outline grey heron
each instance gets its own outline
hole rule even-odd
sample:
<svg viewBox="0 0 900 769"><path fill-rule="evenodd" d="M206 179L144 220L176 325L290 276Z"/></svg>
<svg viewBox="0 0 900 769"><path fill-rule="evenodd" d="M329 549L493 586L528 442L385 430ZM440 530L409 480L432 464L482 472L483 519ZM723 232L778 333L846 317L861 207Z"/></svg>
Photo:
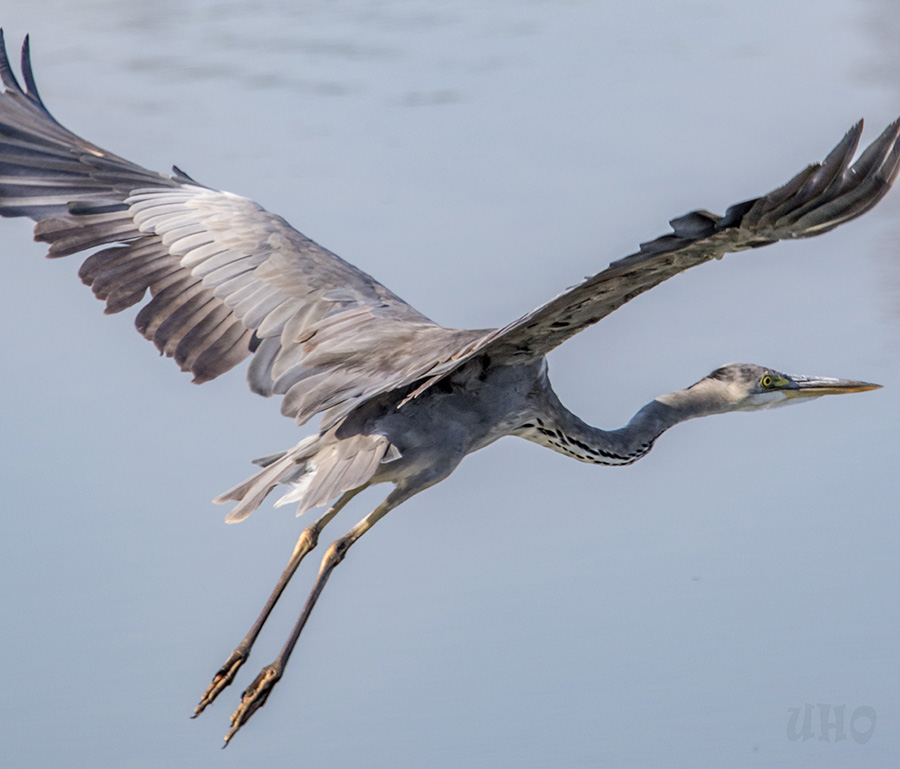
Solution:
<svg viewBox="0 0 900 769"><path fill-rule="evenodd" d="M79 273L111 314L140 303L151 293L136 319L138 330L199 383L218 377L249 357L249 385L256 394L283 396L281 411L301 425L321 413L319 429L292 448L258 461L260 471L216 499L236 502L226 520L236 523L251 514L277 485L288 488L279 504L297 503L297 514L328 504L326 512L303 530L280 580L251 629L215 675L194 712L197 716L233 681L286 584L332 518L364 488L384 482L395 486L382 503L328 548L303 612L278 658L245 689L225 744L268 699L328 578L353 544L391 509L449 475L464 457L506 435L519 436L585 462L604 465L629 465L648 453L662 432L688 418L784 405L823 395L872 390L876 385L854 380L793 376L749 363L723 366L689 387L655 398L620 430L602 430L586 424L562 405L550 386L545 355L559 344L669 277L730 252L821 234L867 211L888 191L900 166L900 124L894 122L853 162L863 124L854 125L827 157L765 196L731 206L722 217L700 210L672 220L672 231L501 329L459 330L438 326L378 282L309 239L250 200L203 185L176 168L170 176L154 173L69 133L47 111L34 84L27 39L22 50L22 87L14 76L0 38L0 215L36 219L35 235L55 258L90 251Z"/></svg>

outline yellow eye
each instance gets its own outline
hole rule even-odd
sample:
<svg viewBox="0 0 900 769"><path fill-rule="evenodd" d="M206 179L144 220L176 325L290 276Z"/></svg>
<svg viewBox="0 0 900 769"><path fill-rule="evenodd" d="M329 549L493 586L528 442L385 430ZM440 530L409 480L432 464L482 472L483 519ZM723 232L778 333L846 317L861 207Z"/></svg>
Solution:
<svg viewBox="0 0 900 769"><path fill-rule="evenodd" d="M764 388L768 388L772 387L774 381L772 375L765 375L761 380L761 384Z"/></svg>

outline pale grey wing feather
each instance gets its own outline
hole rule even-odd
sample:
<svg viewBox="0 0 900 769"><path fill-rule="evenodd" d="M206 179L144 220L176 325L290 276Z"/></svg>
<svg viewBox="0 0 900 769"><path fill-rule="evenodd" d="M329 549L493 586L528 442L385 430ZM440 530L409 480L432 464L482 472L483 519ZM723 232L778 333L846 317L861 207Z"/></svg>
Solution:
<svg viewBox="0 0 900 769"><path fill-rule="evenodd" d="M201 185L176 168L173 177L152 172L83 140L59 124L46 109L34 86L27 41L21 51L25 90L14 77L0 37L0 216L26 216L36 220L35 239L49 243L49 257L59 257L100 248L84 260L79 274L113 314L142 301L148 291L151 297L136 316L137 330L201 382L212 379L254 354L248 374L251 388L260 394L285 394L282 411L301 423L320 411L356 401L426 375L434 365L479 333L450 330L435 324L376 281L292 228L287 222L248 199Z"/></svg>
<svg viewBox="0 0 900 769"><path fill-rule="evenodd" d="M609 268L571 288L508 325L487 335L468 352L438 366L429 380L415 391L414 396L473 356L486 355L496 358L543 355L586 327L596 323L638 295L685 270L729 253L771 244L779 240L811 237L825 232L868 211L886 194L900 169L900 119L889 126L851 166L862 129L862 120L853 127L821 164L811 165L783 186L762 197L731 206L723 217L697 210L671 221L673 232L641 246L641 251L612 263Z"/></svg>

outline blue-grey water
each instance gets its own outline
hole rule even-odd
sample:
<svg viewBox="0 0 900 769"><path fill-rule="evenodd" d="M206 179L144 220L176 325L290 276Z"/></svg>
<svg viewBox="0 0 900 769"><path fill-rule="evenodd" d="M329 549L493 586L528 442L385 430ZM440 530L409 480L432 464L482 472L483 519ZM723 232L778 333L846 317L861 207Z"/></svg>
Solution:
<svg viewBox="0 0 900 769"><path fill-rule="evenodd" d="M248 459L294 444L299 433L272 402L248 394L241 371L199 388L134 333L129 317L108 318L76 277L76 261L47 262L22 221L2 221L0 307L2 434L0 764L11 767L422 769L460 767L773 767L819 769L892 766L900 752L897 477L900 455L900 190L869 215L824 237L731 256L654 289L551 355L552 378L565 403L595 425L618 427L654 395L688 385L722 363L741 359L791 372L860 378L885 384L884 390L788 409L694 421L664 436L650 457L626 469L595 468L510 438L467 460L450 479L401 507L364 539L333 576L280 685L226 753L217 750L242 687L278 652L308 589L318 558L305 563L235 685L198 721L188 719L197 698L259 609L305 522L268 505L236 527L208 500L252 471ZM376 277L439 322L460 327L499 326L664 231L668 219L694 208L717 209L767 191L825 154L857 118L867 117L866 142L900 113L900 6L893 0L691 0L494 2L219 0L4 0L0 17L12 48L30 31L41 94L60 121L100 145L161 171L176 163L202 182L249 195ZM376 488L331 525L336 537L379 500Z"/></svg>

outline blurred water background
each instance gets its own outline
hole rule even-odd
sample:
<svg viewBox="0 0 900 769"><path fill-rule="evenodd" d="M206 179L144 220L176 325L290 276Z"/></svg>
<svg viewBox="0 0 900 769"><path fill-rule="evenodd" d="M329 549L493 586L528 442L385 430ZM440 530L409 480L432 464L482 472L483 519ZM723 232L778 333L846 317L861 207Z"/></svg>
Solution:
<svg viewBox="0 0 900 769"><path fill-rule="evenodd" d="M541 767L885 767L900 755L897 468L900 463L900 192L870 214L825 237L730 257L669 281L552 353L551 376L566 405L594 424L616 428L655 395L685 386L727 361L750 361L790 372L860 378L883 383L884 390L793 409L694 421L668 433L648 458L624 470L594 468L510 438L467 460L448 481L415 498L380 524L335 573L278 689L225 753L216 751L242 688L277 653L304 599L319 558L305 563L237 682L200 720L188 720L196 700L261 606L305 522L268 505L236 527L208 500L252 471L248 459L292 445L300 436L275 403L249 395L240 372L198 388L136 336L127 318L108 319L76 278L76 261L44 262L25 221L3 221L0 303L3 423L0 660L0 750L3 766L132 769L218 767L416 768ZM866 143L900 113L900 6L893 0L683 0L482 2L222 0L4 0L0 17L12 50L29 31L41 94L60 121L97 144L160 171L175 163L204 183L249 195L377 278L437 321L460 328L501 325L666 230L668 219L698 207L715 210L767 191L826 153L861 115L867 119ZM375 489L331 525L337 537L386 490ZM791 709L812 705L809 739L791 739Z"/></svg>

